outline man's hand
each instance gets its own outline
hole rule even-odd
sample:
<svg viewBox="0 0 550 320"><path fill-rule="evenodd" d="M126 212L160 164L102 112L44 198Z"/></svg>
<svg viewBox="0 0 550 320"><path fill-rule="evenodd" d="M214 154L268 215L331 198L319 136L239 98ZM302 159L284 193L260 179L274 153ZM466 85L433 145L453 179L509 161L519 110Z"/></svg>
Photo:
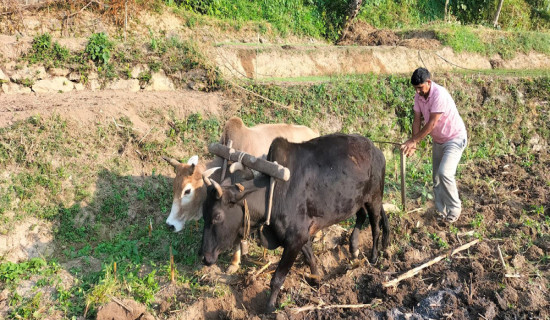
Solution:
<svg viewBox="0 0 550 320"><path fill-rule="evenodd" d="M416 150L417 146L417 144L414 140L410 139L408 140L400 146L400 148L404 153L407 157L409 157L413 155Z"/></svg>

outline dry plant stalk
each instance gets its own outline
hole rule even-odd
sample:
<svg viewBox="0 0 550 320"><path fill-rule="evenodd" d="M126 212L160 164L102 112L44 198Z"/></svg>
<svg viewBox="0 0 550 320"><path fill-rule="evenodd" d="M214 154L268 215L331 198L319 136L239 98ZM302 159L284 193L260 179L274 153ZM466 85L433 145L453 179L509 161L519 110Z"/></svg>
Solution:
<svg viewBox="0 0 550 320"><path fill-rule="evenodd" d="M321 303L322 304L316 305L309 305L302 307L296 308L294 308L290 311L294 314L295 314L306 311L319 310L324 310L337 308L346 309L367 308L372 307L376 305L381 303L381 299L375 299L372 303L368 304L353 304L331 305L325 305Z"/></svg>
<svg viewBox="0 0 550 320"><path fill-rule="evenodd" d="M522 276L519 274L512 274L507 272L508 270L508 269L505 263L501 250L499 245L497 245L498 252L499 256L499 258L503 266L504 272L504 276L507 278L519 278Z"/></svg>
<svg viewBox="0 0 550 320"><path fill-rule="evenodd" d="M395 286L401 281L412 277L419 273L422 270L442 260L468 248L478 243L480 240L476 239L451 251L449 254L444 254L437 257L426 263L425 263L418 267L412 269L397 277L397 278L390 281L384 282L382 284L383 287L388 287Z"/></svg>
<svg viewBox="0 0 550 320"><path fill-rule="evenodd" d="M271 265L271 261L269 261L264 265L252 275L252 279L256 278L256 277L264 271Z"/></svg>
<svg viewBox="0 0 550 320"><path fill-rule="evenodd" d="M174 257L172 253L172 248L170 245L170 263L171 281L173 283L175 282L175 278L174 261Z"/></svg>
<svg viewBox="0 0 550 320"><path fill-rule="evenodd" d="M133 313L133 309L125 304L120 300L117 298L113 296L109 295L108 297L128 311L129 313Z"/></svg>

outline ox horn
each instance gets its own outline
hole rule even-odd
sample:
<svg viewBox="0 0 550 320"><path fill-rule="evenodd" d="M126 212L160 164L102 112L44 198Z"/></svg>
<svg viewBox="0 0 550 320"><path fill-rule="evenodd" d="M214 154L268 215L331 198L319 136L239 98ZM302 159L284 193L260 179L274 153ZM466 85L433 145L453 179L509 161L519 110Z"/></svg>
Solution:
<svg viewBox="0 0 550 320"><path fill-rule="evenodd" d="M209 177L217 170L221 168L219 167L213 167L215 168L211 168L203 172L202 177L203 177L203 181L209 186L212 185L212 182Z"/></svg>
<svg viewBox="0 0 550 320"><path fill-rule="evenodd" d="M181 163L178 161L172 158L165 157L163 156L162 158L175 168L179 166Z"/></svg>
<svg viewBox="0 0 550 320"><path fill-rule="evenodd" d="M223 191L221 187L216 181L212 180L211 181L217 192L217 199L220 199L222 197L223 193Z"/></svg>
<svg viewBox="0 0 550 320"><path fill-rule="evenodd" d="M243 171L245 168L241 162L236 162L232 164L229 169L230 173L234 173L236 171Z"/></svg>

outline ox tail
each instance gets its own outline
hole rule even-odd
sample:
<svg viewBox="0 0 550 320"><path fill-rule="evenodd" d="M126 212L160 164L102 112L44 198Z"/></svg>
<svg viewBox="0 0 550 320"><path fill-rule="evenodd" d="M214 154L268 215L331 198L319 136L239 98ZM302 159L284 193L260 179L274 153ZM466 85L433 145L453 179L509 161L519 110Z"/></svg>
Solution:
<svg viewBox="0 0 550 320"><path fill-rule="evenodd" d="M390 234L389 221L384 209L382 205L381 207L381 215L380 226L382 230L382 251L386 250L389 244L390 238Z"/></svg>

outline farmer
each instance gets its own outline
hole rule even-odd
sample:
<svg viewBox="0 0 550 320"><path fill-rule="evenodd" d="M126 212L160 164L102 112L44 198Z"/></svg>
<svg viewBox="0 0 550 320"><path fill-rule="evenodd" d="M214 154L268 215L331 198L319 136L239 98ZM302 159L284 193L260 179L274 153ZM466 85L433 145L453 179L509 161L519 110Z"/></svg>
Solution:
<svg viewBox="0 0 550 320"><path fill-rule="evenodd" d="M400 146L406 156L413 155L418 143L430 133L433 139L432 162L435 206L439 219L451 223L457 221L461 213L461 204L455 179L456 170L467 143L467 132L463 121L459 114L453 99L445 88L432 81L430 72L424 68L418 68L412 73L411 82L417 92L414 98L414 116L412 137Z"/></svg>

